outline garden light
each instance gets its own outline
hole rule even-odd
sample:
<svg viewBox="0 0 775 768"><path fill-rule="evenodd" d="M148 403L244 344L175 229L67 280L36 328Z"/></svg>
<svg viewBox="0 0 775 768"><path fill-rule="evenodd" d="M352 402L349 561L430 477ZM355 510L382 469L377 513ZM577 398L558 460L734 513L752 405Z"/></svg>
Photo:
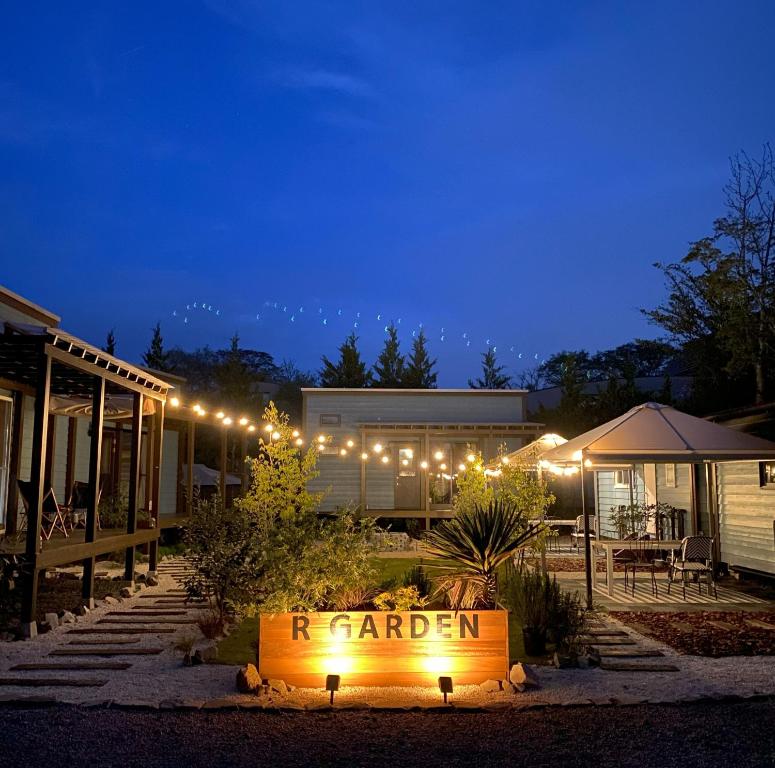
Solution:
<svg viewBox="0 0 775 768"><path fill-rule="evenodd" d="M453 682L451 677L447 676L439 676L438 681L439 689L443 695L443 699L445 704L447 703L447 695L453 693Z"/></svg>
<svg viewBox="0 0 775 768"><path fill-rule="evenodd" d="M340 684L340 675L330 674L326 676L326 690L330 692L330 704L333 705L334 699L334 693L339 690Z"/></svg>
<svg viewBox="0 0 775 768"><path fill-rule="evenodd" d="M503 456L501 459L501 463L505 465L509 464L509 457L507 456Z"/></svg>

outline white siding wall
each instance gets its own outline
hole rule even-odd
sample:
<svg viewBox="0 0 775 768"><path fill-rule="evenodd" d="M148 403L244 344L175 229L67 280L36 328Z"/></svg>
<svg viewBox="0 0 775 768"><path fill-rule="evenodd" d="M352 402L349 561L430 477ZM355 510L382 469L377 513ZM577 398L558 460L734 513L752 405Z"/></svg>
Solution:
<svg viewBox="0 0 775 768"><path fill-rule="evenodd" d="M175 515L177 510L177 503L178 481L177 475L179 440L179 433L175 430L165 430L163 436L161 476L160 480L159 517L171 517Z"/></svg>
<svg viewBox="0 0 775 768"><path fill-rule="evenodd" d="M611 527L610 518L610 508L622 505L629 505L631 500L629 487L615 487L615 471L596 471L596 491L597 511L600 534L604 537L615 537L618 533ZM642 467L637 467L633 474L633 502L638 503L645 499L645 489L643 479Z"/></svg>
<svg viewBox="0 0 775 768"><path fill-rule="evenodd" d="M53 465L52 468L52 485L59 504L63 504L67 503L69 495L71 489L66 489L66 474L68 431L68 425L69 419L65 416L56 416L55 420Z"/></svg>
<svg viewBox="0 0 775 768"><path fill-rule="evenodd" d="M717 477L719 520L719 532L721 560L732 566L740 566L775 574L775 541L773 527L775 520L775 490L760 487L758 462L735 462L717 465Z"/></svg>
<svg viewBox="0 0 775 768"><path fill-rule="evenodd" d="M659 502L669 504L676 508L687 510L686 523L690 524L690 514L692 506L692 483L691 474L692 466L688 464L675 464L675 487L668 487L665 482L666 469L664 464L656 464L657 480L657 497Z"/></svg>

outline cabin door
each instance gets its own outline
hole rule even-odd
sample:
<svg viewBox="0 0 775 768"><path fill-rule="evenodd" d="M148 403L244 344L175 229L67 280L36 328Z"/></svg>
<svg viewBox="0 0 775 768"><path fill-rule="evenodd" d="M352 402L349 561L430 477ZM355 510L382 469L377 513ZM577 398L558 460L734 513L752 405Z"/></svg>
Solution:
<svg viewBox="0 0 775 768"><path fill-rule="evenodd" d="M394 506L396 510L421 510L421 478L419 470L420 441L398 441L391 444L392 454L394 458L395 480Z"/></svg>

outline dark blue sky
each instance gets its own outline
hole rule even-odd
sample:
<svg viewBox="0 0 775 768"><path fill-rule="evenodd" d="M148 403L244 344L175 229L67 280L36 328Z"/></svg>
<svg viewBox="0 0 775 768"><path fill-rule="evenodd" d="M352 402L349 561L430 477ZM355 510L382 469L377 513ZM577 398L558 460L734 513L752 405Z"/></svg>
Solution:
<svg viewBox="0 0 775 768"><path fill-rule="evenodd" d="M246 344L317 369L321 352L330 355L356 322L368 358L380 347L385 320L400 318L404 342L422 321L439 360L441 385L464 385L488 339L513 371L563 348L602 348L655 332L637 311L662 299L663 281L651 262L679 259L720 213L728 156L743 147L754 152L774 134L772 31L775 27L775 4L768 2L363 2L133 2L19 3L5 9L0 33L0 282L63 315L63 327L97 343L115 326L120 356L137 360L157 319L169 344L223 346L236 329Z"/></svg>

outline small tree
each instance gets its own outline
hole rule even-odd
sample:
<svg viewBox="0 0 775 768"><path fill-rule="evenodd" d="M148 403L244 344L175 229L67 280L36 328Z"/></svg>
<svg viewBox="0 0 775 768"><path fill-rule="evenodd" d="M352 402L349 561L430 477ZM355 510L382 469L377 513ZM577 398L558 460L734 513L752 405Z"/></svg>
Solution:
<svg viewBox="0 0 775 768"><path fill-rule="evenodd" d="M143 358L144 364L148 367L155 370L162 371L166 370L167 362L167 354L164 349L162 336L159 321L153 329L153 335L148 350L144 353Z"/></svg>
<svg viewBox="0 0 775 768"><path fill-rule="evenodd" d="M437 373L433 370L437 362L435 358L431 359L427 347L427 340L422 329L412 342L412 350L404 370L402 385L407 388L429 389L436 388Z"/></svg>
<svg viewBox="0 0 775 768"><path fill-rule="evenodd" d="M499 450L500 474L493 476L492 484L495 498L512 505L524 512L528 519L540 519L555 501L554 495L550 492L547 484L532 467L517 461L511 461L507 459L505 445L500 445Z"/></svg>
<svg viewBox="0 0 775 768"><path fill-rule="evenodd" d="M114 329L110 329L107 334L106 339L106 343L102 350L111 355L115 355L116 347L116 341L114 331Z"/></svg>
<svg viewBox="0 0 775 768"><path fill-rule="evenodd" d="M405 362L404 357L400 352L400 344L396 327L392 322L387 329L388 337L374 367L376 378L373 385L380 388L398 388L402 386L403 382Z"/></svg>
<svg viewBox="0 0 775 768"><path fill-rule="evenodd" d="M487 351L482 354L482 377L475 380L469 379L468 383L470 388L477 389L508 389L511 385L511 377L504 373L505 367L497 365L496 355L493 347L489 347Z"/></svg>
<svg viewBox="0 0 775 768"><path fill-rule="evenodd" d="M334 363L325 356L322 357L323 367L320 373L320 382L323 387L363 388L372 385L372 375L361 358L357 345L357 336L352 332L339 348L340 358L338 362Z"/></svg>
<svg viewBox="0 0 775 768"><path fill-rule="evenodd" d="M484 464L481 452L477 451L470 452L475 458L474 462L466 464L465 469L458 472L456 480L456 491L453 501L453 509L456 513L473 510L477 507L487 508L494 499L494 494L492 486L488 481L484 471Z"/></svg>

